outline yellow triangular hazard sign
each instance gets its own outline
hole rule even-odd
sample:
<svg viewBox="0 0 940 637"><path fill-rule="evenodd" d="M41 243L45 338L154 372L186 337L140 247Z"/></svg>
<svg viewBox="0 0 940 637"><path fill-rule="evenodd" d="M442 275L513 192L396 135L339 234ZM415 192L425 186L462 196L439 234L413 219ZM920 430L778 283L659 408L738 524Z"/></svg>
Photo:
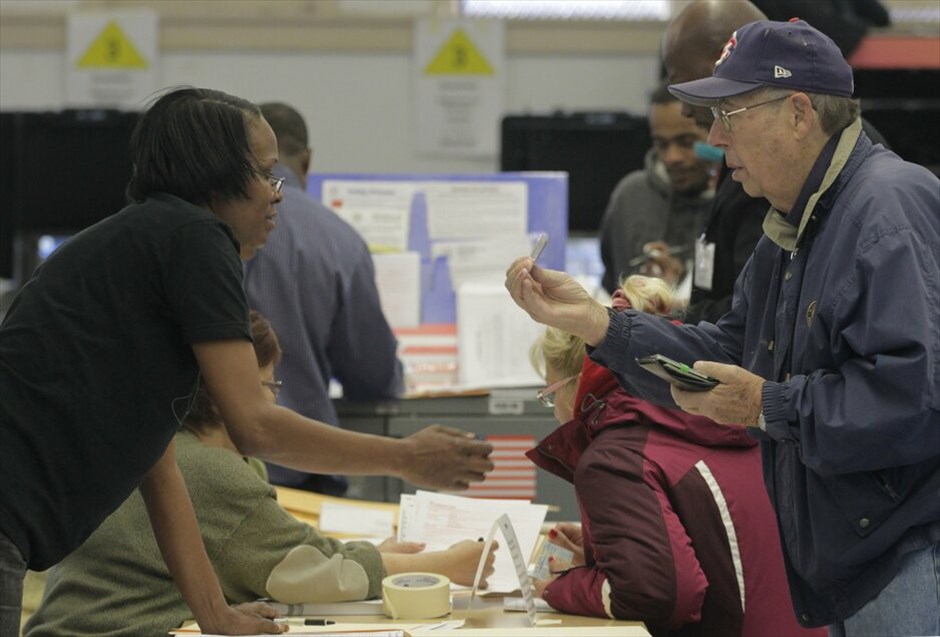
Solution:
<svg viewBox="0 0 940 637"><path fill-rule="evenodd" d="M78 61L77 68L148 68L148 63L117 23L112 20L93 41L87 50Z"/></svg>
<svg viewBox="0 0 940 637"><path fill-rule="evenodd" d="M487 59L461 29L455 29L454 33L443 45L425 69L425 75L493 75L494 71Z"/></svg>

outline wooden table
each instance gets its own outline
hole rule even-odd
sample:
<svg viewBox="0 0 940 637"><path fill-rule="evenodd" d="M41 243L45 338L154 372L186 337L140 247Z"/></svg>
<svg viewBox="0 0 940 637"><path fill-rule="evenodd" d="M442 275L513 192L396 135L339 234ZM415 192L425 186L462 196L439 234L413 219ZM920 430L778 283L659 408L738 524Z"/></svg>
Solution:
<svg viewBox="0 0 940 637"><path fill-rule="evenodd" d="M502 596L493 595L475 598L472 609L468 609L469 591L454 592L454 610L447 616L434 619L410 621L406 623L429 623L447 620L464 620L465 624L453 637L520 635L530 632L527 614L523 612L503 612ZM539 635L553 635L559 637L586 637L590 635L616 635L620 637L649 637L649 633L642 622L636 622L550 613L538 613L537 618L549 623L542 623L537 627ZM334 502L347 505L364 506L393 511L397 521L398 505L333 497L278 486L277 490L279 503L297 518L317 527L319 521L320 507L323 502ZM343 624L387 624L392 621L381 615L364 616L344 616L332 618L339 622L331 629L340 631ZM343 534L327 534L342 539L346 539ZM294 631L300 631L303 627L297 626ZM433 634L438 636L444 634L438 631ZM324 631L330 628L318 629Z"/></svg>
<svg viewBox="0 0 940 637"><path fill-rule="evenodd" d="M465 624L454 632L432 631L427 634L438 636L452 634L456 637L484 637L506 635L523 637L528 633L558 637L584 637L605 635L623 637L650 637L643 622L627 621L551 613L537 613L539 624L534 629L529 626L527 614L523 612L504 612L501 596L478 597L474 600L472 609L468 609L469 592L454 593L454 608L449 615L431 619L407 620L391 620L382 615L334 617L338 624L328 627L315 629L292 626L292 631L343 631L343 624L356 624L348 628L363 629L372 624L390 629L406 624L433 623L451 620L464 620ZM425 632L408 630L412 635L421 636Z"/></svg>

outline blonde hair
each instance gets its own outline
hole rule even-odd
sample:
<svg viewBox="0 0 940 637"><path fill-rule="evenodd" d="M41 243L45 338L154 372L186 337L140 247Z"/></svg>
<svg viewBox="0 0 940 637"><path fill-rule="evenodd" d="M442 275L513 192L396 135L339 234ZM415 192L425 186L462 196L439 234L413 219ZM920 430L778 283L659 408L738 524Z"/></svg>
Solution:
<svg viewBox="0 0 940 637"><path fill-rule="evenodd" d="M621 281L620 290L629 302L632 309L642 312L664 316L670 314L675 304L675 288L662 278L633 275Z"/></svg>
<svg viewBox="0 0 940 637"><path fill-rule="evenodd" d="M545 379L550 368L562 377L572 376L580 373L585 353L585 344L582 338L553 327L547 327L544 333L532 346L529 353L530 361L536 371ZM637 275L633 275L622 281L620 289L632 308L642 312L660 315L669 315L675 303L674 287L662 279Z"/></svg>

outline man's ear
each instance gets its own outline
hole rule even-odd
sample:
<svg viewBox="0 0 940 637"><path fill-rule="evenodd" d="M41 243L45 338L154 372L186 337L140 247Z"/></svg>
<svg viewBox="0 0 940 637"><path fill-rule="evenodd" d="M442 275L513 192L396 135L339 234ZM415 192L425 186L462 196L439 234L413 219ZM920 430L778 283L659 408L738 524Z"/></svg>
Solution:
<svg viewBox="0 0 940 637"><path fill-rule="evenodd" d="M312 159L312 151L310 148L306 148L298 155L298 161L303 175L308 175L310 170L310 166Z"/></svg>
<svg viewBox="0 0 940 637"><path fill-rule="evenodd" d="M789 98L792 108L792 123L795 137L799 140L805 139L809 135L817 121L818 115L814 109L810 99L805 93L799 92L794 94Z"/></svg>

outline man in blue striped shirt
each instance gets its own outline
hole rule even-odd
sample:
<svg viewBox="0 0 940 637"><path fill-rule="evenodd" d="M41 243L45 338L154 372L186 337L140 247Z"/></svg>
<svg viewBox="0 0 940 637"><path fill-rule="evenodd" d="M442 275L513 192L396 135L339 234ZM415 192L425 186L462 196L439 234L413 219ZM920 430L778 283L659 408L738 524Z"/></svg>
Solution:
<svg viewBox="0 0 940 637"><path fill-rule="evenodd" d="M374 266L366 244L358 233L340 217L304 192L311 158L305 121L296 110L282 103L261 104L261 111L277 137L280 161L272 173L285 179L282 201L277 206L277 229L269 235L267 245L245 264L245 284L250 306L268 317L279 337L284 353L277 372L284 385L277 402L308 417L338 426L338 417L329 395L330 378L336 378L342 385L346 399L370 401L395 398L403 389L402 365L396 357L396 340L381 310L374 278ZM272 483L342 496L348 486L344 477L309 474L269 464Z"/></svg>

